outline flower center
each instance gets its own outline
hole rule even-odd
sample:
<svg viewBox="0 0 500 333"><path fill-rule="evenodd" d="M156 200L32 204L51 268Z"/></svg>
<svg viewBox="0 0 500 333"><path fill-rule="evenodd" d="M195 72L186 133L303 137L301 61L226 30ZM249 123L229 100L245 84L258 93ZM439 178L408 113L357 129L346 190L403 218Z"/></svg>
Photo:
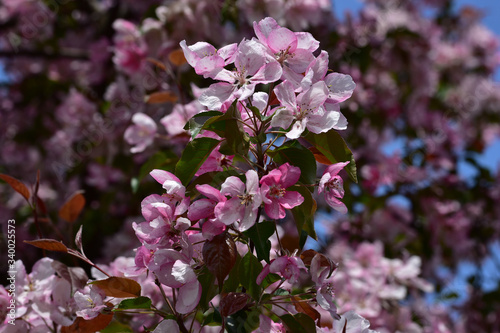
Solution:
<svg viewBox="0 0 500 333"><path fill-rule="evenodd" d="M271 197L279 198L283 197L286 191L287 190L283 188L279 185L273 185L270 189L269 193Z"/></svg>
<svg viewBox="0 0 500 333"><path fill-rule="evenodd" d="M286 60L289 58L293 58L294 54L293 53L289 53L291 46L288 46L286 50L280 50L279 52L275 53L275 57L280 64L281 64Z"/></svg>
<svg viewBox="0 0 500 333"><path fill-rule="evenodd" d="M342 191L342 185L337 177L335 177L326 183L327 190L333 190Z"/></svg>
<svg viewBox="0 0 500 333"><path fill-rule="evenodd" d="M246 194L244 195L238 195L238 199L239 197L241 200L240 204L247 206L253 202L253 194Z"/></svg>

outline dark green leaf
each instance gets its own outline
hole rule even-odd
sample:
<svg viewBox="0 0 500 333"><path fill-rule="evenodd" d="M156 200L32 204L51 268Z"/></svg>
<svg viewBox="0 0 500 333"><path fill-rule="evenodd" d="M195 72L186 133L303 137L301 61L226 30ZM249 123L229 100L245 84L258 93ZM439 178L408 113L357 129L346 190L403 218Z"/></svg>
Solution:
<svg viewBox="0 0 500 333"><path fill-rule="evenodd" d="M199 305L202 311L205 311L209 309L209 303L212 299L217 293L217 288L215 282L215 276L209 271L207 267L204 267L202 271L198 275L198 280L200 283L202 288L202 292L200 300Z"/></svg>
<svg viewBox="0 0 500 333"><path fill-rule="evenodd" d="M275 229L275 222L269 221L265 221L260 223L257 223L248 230L244 232L254 243L258 259L260 260L264 260L269 263L270 261L269 255L271 250L271 243L269 239L274 233Z"/></svg>
<svg viewBox="0 0 500 333"><path fill-rule="evenodd" d="M313 319L307 315L303 313L299 313L295 315L286 314L280 317L283 322L287 327L287 332L294 333L316 333L316 327L315 323Z"/></svg>
<svg viewBox="0 0 500 333"><path fill-rule="evenodd" d="M263 267L259 261L252 253L248 252L241 260L238 268L238 272L240 277L240 283L245 287L247 292L250 296L256 300L258 300L261 292L261 288L256 282L257 277L262 271Z"/></svg>
<svg viewBox="0 0 500 333"><path fill-rule="evenodd" d="M218 111L208 111L206 112L202 112L194 116L188 121L184 127L184 130L187 130L190 134L192 138L195 138L199 133L202 129L204 124L213 117L217 117L218 116L223 115L223 113Z"/></svg>
<svg viewBox="0 0 500 333"><path fill-rule="evenodd" d="M161 151L163 152L158 152L152 156L142 165L138 177L139 182L146 176L154 169L160 169L168 171L174 171L175 164L178 160L178 157L174 153L170 151Z"/></svg>
<svg viewBox="0 0 500 333"><path fill-rule="evenodd" d="M241 258L239 255L237 255L235 263L229 274L227 279L225 281L223 287L223 292L226 293L233 292L237 291L237 290L240 285L240 277L238 273L238 269Z"/></svg>
<svg viewBox="0 0 500 333"><path fill-rule="evenodd" d="M114 320L106 327L99 332L104 333L132 333L134 332L132 328L130 326L126 325L123 324L115 320Z"/></svg>
<svg viewBox="0 0 500 333"><path fill-rule="evenodd" d="M297 140L293 140L285 143L285 144L269 153L276 163L281 164L289 163L294 166L299 167L301 171L299 181L304 184L316 184L316 174L317 166L316 161L312 152L300 144ZM311 188L312 192L313 188Z"/></svg>
<svg viewBox="0 0 500 333"><path fill-rule="evenodd" d="M196 173L215 147L220 143L217 139L203 137L201 138L197 138L188 143L183 153L181 158L178 162L175 169L175 174L185 186L189 183Z"/></svg>
<svg viewBox="0 0 500 333"><path fill-rule="evenodd" d="M295 186L289 189L291 190L298 191L304 198L304 202L300 205L293 208L292 211L298 232L302 237L302 231L305 231L311 238L317 239L314 227L314 215L316 211L317 206L315 201L312 196L309 190L302 186ZM301 237L300 248L302 248L306 240Z"/></svg>
<svg viewBox="0 0 500 333"><path fill-rule="evenodd" d="M140 297L129 299L124 300L118 305L118 309L150 309L151 307L151 299L147 297L141 296Z"/></svg>
<svg viewBox="0 0 500 333"><path fill-rule="evenodd" d="M355 161L352 153L341 136L334 130L327 131L329 132L319 134L309 133L304 138L320 151L332 164L336 163L349 161L350 163L346 165L345 169L351 179L357 183L357 174Z"/></svg>

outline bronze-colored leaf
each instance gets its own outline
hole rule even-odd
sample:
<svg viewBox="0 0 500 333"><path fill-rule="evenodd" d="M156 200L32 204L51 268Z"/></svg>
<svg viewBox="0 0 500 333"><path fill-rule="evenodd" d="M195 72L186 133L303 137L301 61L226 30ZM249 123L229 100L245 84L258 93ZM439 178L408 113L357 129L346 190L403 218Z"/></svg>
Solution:
<svg viewBox="0 0 500 333"><path fill-rule="evenodd" d="M102 330L107 327L113 318L113 314L101 314L96 317L90 320L86 320L81 317L77 317L73 324L69 326L65 326L61 327L61 333L94 333Z"/></svg>
<svg viewBox="0 0 500 333"><path fill-rule="evenodd" d="M156 59L152 58L147 58L146 60L154 65L159 68L165 71L166 71L166 68L165 64L164 64L160 61Z"/></svg>
<svg viewBox="0 0 500 333"><path fill-rule="evenodd" d="M74 222L77 218L85 205L85 199L81 191L78 191L72 195L61 208L59 211L59 216L63 219L69 222Z"/></svg>
<svg viewBox="0 0 500 333"><path fill-rule="evenodd" d="M213 240L205 242L202 251L203 259L210 272L217 278L220 290L221 290L224 279L230 272L236 261L237 251L235 243L231 236L226 232L223 233L213 237Z"/></svg>
<svg viewBox="0 0 500 333"><path fill-rule="evenodd" d="M5 174L0 174L0 179L4 180L6 183L10 185L12 189L13 189L20 194L28 201L30 196L30 192L28 188L20 181L12 177Z"/></svg>
<svg viewBox="0 0 500 333"><path fill-rule="evenodd" d="M295 296L292 296L291 299L294 306L297 311L305 314L312 318L314 320L320 320L321 316L319 312L311 306L308 302L304 301L299 298Z"/></svg>
<svg viewBox="0 0 500 333"><path fill-rule="evenodd" d="M175 103L178 99L177 95L175 93L168 91L163 91L161 92L156 92L149 95L145 97L145 102L149 104L154 104L167 103L167 102L171 103Z"/></svg>
<svg viewBox="0 0 500 333"><path fill-rule="evenodd" d="M187 62L183 52L181 48L179 48L174 50L168 55L169 62L170 61L173 65L177 66L180 66L186 63Z"/></svg>
<svg viewBox="0 0 500 333"><path fill-rule="evenodd" d="M312 249L310 249L301 253L300 257L306 266L310 266L313 258L315 257L313 256L319 255L320 257L320 266L323 267L327 267L329 268L329 272L328 276L329 276L338 268L338 264L328 257Z"/></svg>
<svg viewBox="0 0 500 333"><path fill-rule="evenodd" d="M134 280L122 277L109 277L109 278L92 282L91 284L98 286L99 288L103 290L106 296L121 298L134 297L140 296L141 292L141 285Z"/></svg>
<svg viewBox="0 0 500 333"><path fill-rule="evenodd" d="M24 242L39 248L44 249L50 251L64 252L68 252L68 248L61 242L53 239L38 239L40 240L27 241L25 240Z"/></svg>
<svg viewBox="0 0 500 333"><path fill-rule="evenodd" d="M319 151L316 147L309 147L308 149L312 152L316 161L322 164L329 165L331 165L332 164L324 154Z"/></svg>
<svg viewBox="0 0 500 333"><path fill-rule="evenodd" d="M230 292L222 297L219 308L222 316L226 317L231 315L243 309L247 304L249 299L249 295L245 293Z"/></svg>

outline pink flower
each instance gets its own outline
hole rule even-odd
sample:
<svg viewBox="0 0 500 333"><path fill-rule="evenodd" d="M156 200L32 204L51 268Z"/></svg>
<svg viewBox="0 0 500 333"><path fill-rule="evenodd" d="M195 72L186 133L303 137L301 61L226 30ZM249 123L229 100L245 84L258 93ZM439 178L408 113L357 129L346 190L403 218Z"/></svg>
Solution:
<svg viewBox="0 0 500 333"><path fill-rule="evenodd" d="M150 172L150 174L155 180L161 184L166 191L167 192L161 196L164 202L175 206L175 215L180 215L186 211L189 203L189 197L185 197L185 188L177 177L171 173L164 170L155 169Z"/></svg>
<svg viewBox="0 0 500 333"><path fill-rule="evenodd" d="M329 206L340 212L344 214L347 213L347 208L344 203L339 200L344 197L343 181L341 177L337 174L350 162L343 162L339 163L333 164L327 168L320 181L318 189L318 193L325 191L325 199Z"/></svg>
<svg viewBox="0 0 500 333"><path fill-rule="evenodd" d="M334 322L334 332L339 333L343 332L348 333L378 333L375 331L369 329L370 325L369 321L353 311L348 311L341 316L339 320Z"/></svg>
<svg viewBox="0 0 500 333"><path fill-rule="evenodd" d="M300 275L300 270L308 271L307 270L302 260L298 257L293 256L291 257L287 256L283 256L272 260L271 263L266 265L256 279L256 283L260 285L269 273L278 273L284 278L291 284L295 284L297 282Z"/></svg>
<svg viewBox="0 0 500 333"><path fill-rule="evenodd" d="M153 119L143 113L137 113L133 115L132 120L133 124L126 129L124 136L125 140L130 144L135 146L131 148L131 153L139 153L145 150L147 146L151 145L153 143L157 130L157 126Z"/></svg>
<svg viewBox="0 0 500 333"><path fill-rule="evenodd" d="M218 220L227 225L237 222L238 228L241 232L247 230L256 223L257 213L262 201L259 185L259 179L256 171L250 170L246 172L246 189L244 184L239 178L232 176L227 178L221 187L221 194L225 196L231 196L229 200L224 200L217 204L215 208L215 214Z"/></svg>
<svg viewBox="0 0 500 333"><path fill-rule="evenodd" d="M194 68L196 73L205 77L215 78L217 73L218 73L227 65L234 61L234 56L237 50L237 44L235 43L225 46L218 50L210 44L205 42L198 42L188 47L184 39L180 44L187 62Z"/></svg>
<svg viewBox="0 0 500 333"><path fill-rule="evenodd" d="M317 291L316 298L317 303L324 309L328 311L333 317L339 319L340 317L337 313L337 308L335 304L334 298L333 285L331 279L327 279L329 272L329 268L326 266L321 266L321 254L316 254L313 258L311 262L310 271L312 279L316 286Z"/></svg>
<svg viewBox="0 0 500 333"><path fill-rule="evenodd" d="M180 331L179 327L176 321L171 319L167 319L162 321L162 322L158 324L152 333L162 333L166 332L173 333L179 333Z"/></svg>
<svg viewBox="0 0 500 333"><path fill-rule="evenodd" d="M238 47L238 51L235 57L235 71L230 71L223 69L219 72L215 78L224 82L212 84L200 97L200 103L212 110L218 110L229 105L235 100L245 100L254 93L255 87L259 83L264 84L276 81L281 77L282 70L280 64L275 61L270 61L264 46L255 40L243 40Z"/></svg>
<svg viewBox="0 0 500 333"><path fill-rule="evenodd" d="M201 297L202 288L196 274L191 266L190 259L185 255L173 249L161 249L156 251L154 260L157 268L154 270L160 282L170 287L179 289L177 300L175 307L176 311L182 314L190 313L197 305Z"/></svg>
<svg viewBox="0 0 500 333"><path fill-rule="evenodd" d="M324 82L320 81L312 85L310 89L296 96L294 86L286 80L275 88L276 95L282 106L276 112L271 121L271 126L276 127L280 127L287 129L295 120L291 129L286 135L289 138L294 139L299 138L306 128L316 134L328 131L335 126L339 119L339 112L328 112L323 105L328 97L328 88Z"/></svg>
<svg viewBox="0 0 500 333"><path fill-rule="evenodd" d="M300 177L300 169L287 163L282 165L277 169L271 171L260 180L261 187L262 199L265 205L265 210L268 216L273 219L280 219L286 217L285 209L291 209L301 204L304 200L301 194L296 191L287 191L286 189L296 183Z"/></svg>
<svg viewBox="0 0 500 333"><path fill-rule="evenodd" d="M90 286L88 293L83 293L79 291L75 292L74 297L76 305L80 309L76 313L77 315L83 317L86 321L96 317L100 312L103 309L107 307L104 303L105 295L103 291L99 287Z"/></svg>
<svg viewBox="0 0 500 333"><path fill-rule="evenodd" d="M196 188L200 194L204 195L206 198L195 200L190 206L188 212L188 218L193 221L204 219L212 219L215 217L214 213L214 209L218 203L222 203L226 200L226 196L222 195L220 191L211 186L207 184L201 185L196 185Z"/></svg>

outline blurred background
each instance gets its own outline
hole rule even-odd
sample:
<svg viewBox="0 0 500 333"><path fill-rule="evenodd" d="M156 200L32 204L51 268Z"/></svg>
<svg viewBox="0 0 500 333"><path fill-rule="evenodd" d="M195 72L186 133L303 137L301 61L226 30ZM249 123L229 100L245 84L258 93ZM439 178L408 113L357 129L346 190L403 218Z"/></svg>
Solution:
<svg viewBox="0 0 500 333"><path fill-rule="evenodd" d="M94 260L107 263L119 256L134 256L133 249L139 245L131 226L133 222L141 222L140 203L143 197L161 190L147 174L153 167L172 171L189 137L180 128L200 107L195 101L200 89L210 85L185 64L179 52L179 42L207 41L218 47L254 36L252 22L269 15L293 31L310 31L320 42L320 48L328 51L331 71L350 74L358 85L351 99L344 103L341 110L349 122L348 129L340 133L354 153L358 172L358 184L345 177L347 215L336 214L319 197L316 221L319 238L307 245L327 253L342 265L336 292L343 312L352 308L372 322L372 328L385 332L500 332L500 135L500 78L499 63L500 5L498 1L404 0L377 1L281 0L144 0L90 0L4 0L0 7L0 172L22 181L32 191L29 203L4 182L0 183L1 255L6 256L6 220L16 218L17 256L29 268L43 253L21 242L42 236L73 244L74 235L82 224L85 253ZM420 278L405 285L405 295L397 297L374 291L378 282L405 278L379 274L379 264L390 259L396 271L412 272ZM86 207L75 222L67 222L58 215L63 204L77 191L83 191ZM146 129L141 144L124 133L134 125L133 114L144 113L155 123ZM73 265L87 266L61 255L50 256ZM299 236L289 232L286 240L292 250ZM0 260L1 281L6 281L6 259ZM286 221L282 221L282 230L291 230ZM37 170L41 177L37 187Z"/></svg>

